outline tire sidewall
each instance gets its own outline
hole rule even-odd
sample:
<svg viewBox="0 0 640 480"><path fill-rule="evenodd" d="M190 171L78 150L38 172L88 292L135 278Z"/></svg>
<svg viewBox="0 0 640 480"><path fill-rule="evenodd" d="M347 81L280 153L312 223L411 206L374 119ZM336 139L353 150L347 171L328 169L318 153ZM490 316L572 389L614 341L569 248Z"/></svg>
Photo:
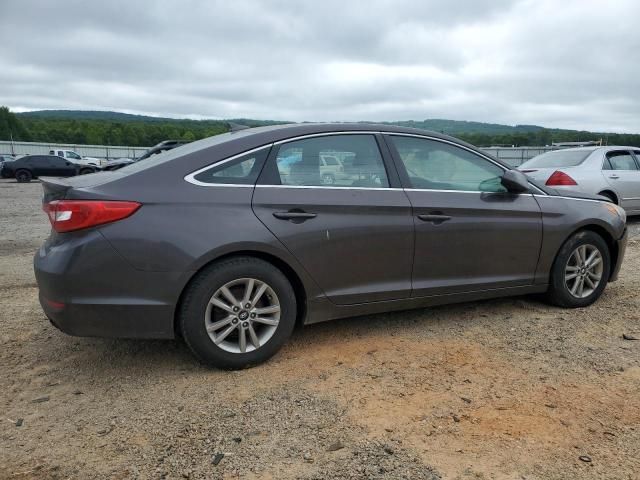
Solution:
<svg viewBox="0 0 640 480"><path fill-rule="evenodd" d="M580 231L571 236L563 245L558 253L552 269L551 280L551 286L556 302L563 306L575 308L585 307L593 303L600 297L608 282L611 266L611 258L609 248L607 244L603 238L595 232L587 231ZM565 283L565 268L570 256L578 246L587 244L593 245L599 249L603 259L603 269L601 281L594 291L588 296L584 298L577 298L572 295Z"/></svg>
<svg viewBox="0 0 640 480"><path fill-rule="evenodd" d="M253 258L244 257L221 262L204 271L191 283L184 299L180 313L180 327L183 338L199 360L208 365L226 369L236 369L243 368L263 362L275 354L288 339L293 331L296 320L296 303L294 291L282 272L267 262ZM205 329L205 312L211 296L224 284L239 278L253 278L268 283L279 298L281 313L278 327L272 337L262 346L256 350L243 354L227 352L214 344Z"/></svg>
<svg viewBox="0 0 640 480"><path fill-rule="evenodd" d="M27 170L22 169L17 171L16 170L15 177L18 183L26 183L30 182L32 178L33 178L31 173ZM24 175L23 179L21 176Z"/></svg>

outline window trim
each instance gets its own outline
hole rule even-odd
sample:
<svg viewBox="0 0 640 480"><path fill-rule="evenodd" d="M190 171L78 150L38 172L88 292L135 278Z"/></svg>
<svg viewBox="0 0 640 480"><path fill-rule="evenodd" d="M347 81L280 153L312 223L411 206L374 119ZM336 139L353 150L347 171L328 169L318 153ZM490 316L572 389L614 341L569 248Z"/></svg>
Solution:
<svg viewBox="0 0 640 480"><path fill-rule="evenodd" d="M506 172L508 168L487 155L453 141L436 137L426 134L418 134L380 130L365 130L357 131L338 131L299 135L269 143L215 162L185 176L184 180L195 185L209 187L265 187L298 188L344 189L365 190L417 190L413 188L405 186L401 174L405 170L403 165L401 171L397 165L395 148L387 140L386 136L399 136L412 137L436 141L448 144L464 149L481 157L501 168ZM274 152L280 150L271 148L282 144L313 137L341 135L353 135L355 134L366 134L374 136L379 148L387 174L390 186L386 188L372 187L328 186L295 186L279 185L260 183ZM259 176L255 185L249 184L219 184L199 182L193 178L197 174L230 161L265 148L273 149L269 152L262 171ZM538 193L530 192L532 194L544 196L550 195L546 192L529 182L530 187ZM455 190L459 193L487 193L487 192ZM426 190L430 191L440 191L438 190Z"/></svg>
<svg viewBox="0 0 640 480"><path fill-rule="evenodd" d="M255 183L246 184L236 183L209 183L200 181L195 179L195 176L214 168L216 168L222 165L247 155L266 149L270 149L273 145L273 143L264 145L235 155L208 165L185 176L184 180L194 185L208 187L251 187L251 188L255 187ZM259 173L258 178L261 177Z"/></svg>

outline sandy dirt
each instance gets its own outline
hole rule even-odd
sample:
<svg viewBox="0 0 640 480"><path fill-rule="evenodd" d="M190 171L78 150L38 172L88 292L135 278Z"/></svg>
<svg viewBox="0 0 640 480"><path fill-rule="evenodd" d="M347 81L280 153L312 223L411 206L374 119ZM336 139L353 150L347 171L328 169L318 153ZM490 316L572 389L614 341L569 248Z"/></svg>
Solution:
<svg viewBox="0 0 640 480"><path fill-rule="evenodd" d="M198 365L181 342L69 338L50 325L39 307L32 269L32 255L50 231L40 206L41 188L37 183L24 185L1 181L0 196L0 478L120 478L323 479L327 478L490 479L640 478L640 341L624 340L622 334L640 335L640 221L630 221L631 238L620 280L609 285L600 301L588 309L564 310L548 306L535 297L510 298L343 320L305 327L267 364L239 372L214 371Z"/></svg>

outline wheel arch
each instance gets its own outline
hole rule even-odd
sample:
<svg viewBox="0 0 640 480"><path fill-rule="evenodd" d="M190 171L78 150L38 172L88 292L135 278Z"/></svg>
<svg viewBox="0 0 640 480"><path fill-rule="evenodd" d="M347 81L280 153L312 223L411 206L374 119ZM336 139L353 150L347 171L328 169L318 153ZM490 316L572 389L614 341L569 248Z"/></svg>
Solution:
<svg viewBox="0 0 640 480"><path fill-rule="evenodd" d="M598 194L603 196L612 197L613 200L616 205L620 205L620 201L619 197L616 193L616 192L611 189L607 188L600 191Z"/></svg>
<svg viewBox="0 0 640 480"><path fill-rule="evenodd" d="M174 311L174 331L176 336L180 335L178 324L178 316L186 291L200 272L214 264L227 259L237 257L251 257L260 259L270 264L281 271L287 278L290 282L295 294L296 300L296 327L303 325L307 310L307 290L299 274L284 260L273 254L257 250L246 249L222 254L212 259L200 266L197 270L193 272L183 287Z"/></svg>

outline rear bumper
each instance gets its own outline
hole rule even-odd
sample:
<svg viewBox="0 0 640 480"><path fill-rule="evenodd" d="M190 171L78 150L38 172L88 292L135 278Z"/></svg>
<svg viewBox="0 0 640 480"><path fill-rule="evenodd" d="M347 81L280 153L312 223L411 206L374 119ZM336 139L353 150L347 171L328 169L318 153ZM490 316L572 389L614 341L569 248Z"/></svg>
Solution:
<svg viewBox="0 0 640 480"><path fill-rule="evenodd" d="M119 255L96 229L87 232L71 234L56 244L56 238L48 240L35 255L34 268L41 306L51 322L62 331L70 335L85 336L132 338L174 338L174 312L180 290L179 285L182 275L170 272L147 272L136 270Z"/></svg>
<svg viewBox="0 0 640 480"><path fill-rule="evenodd" d="M618 277L624 257L626 250L627 243L628 239L628 230L626 227L621 238L617 240L617 248L618 252L617 257L615 264L612 269L609 281L617 281Z"/></svg>

